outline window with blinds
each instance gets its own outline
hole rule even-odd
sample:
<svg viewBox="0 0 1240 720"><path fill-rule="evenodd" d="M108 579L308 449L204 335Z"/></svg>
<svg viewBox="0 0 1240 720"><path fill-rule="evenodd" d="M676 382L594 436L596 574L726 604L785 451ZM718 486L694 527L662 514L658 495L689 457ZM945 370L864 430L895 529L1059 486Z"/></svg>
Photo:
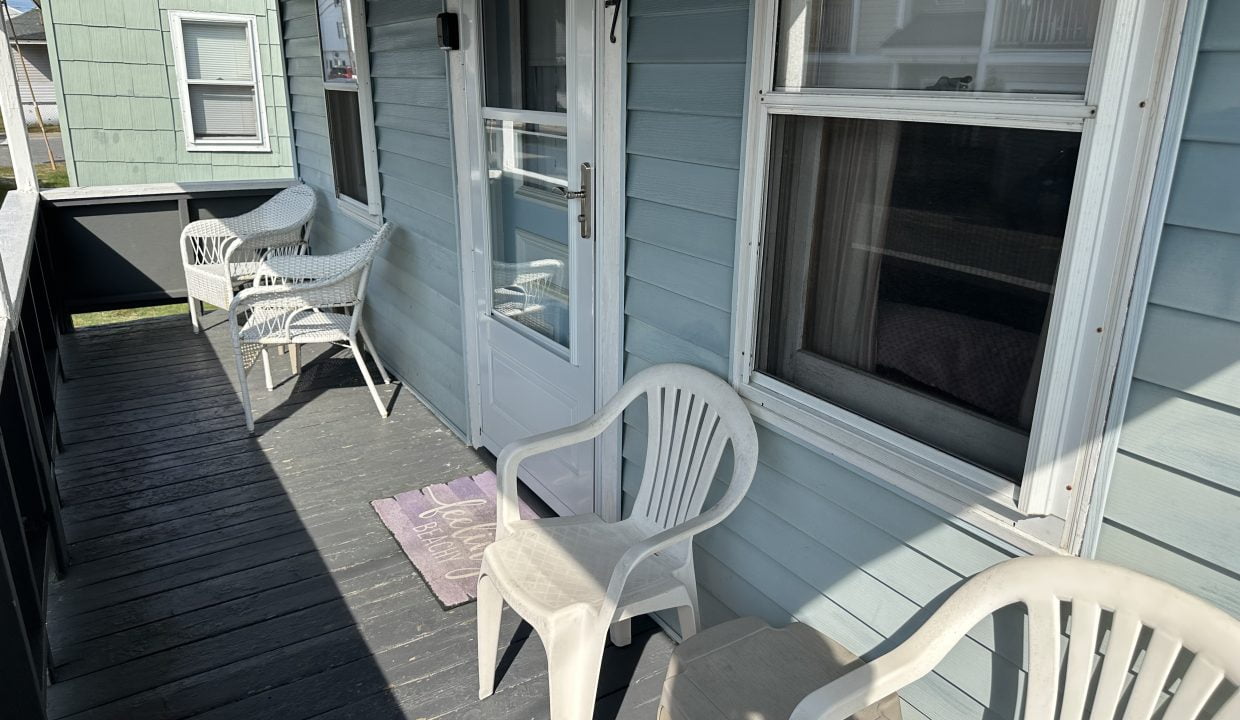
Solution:
<svg viewBox="0 0 1240 720"><path fill-rule="evenodd" d="M255 21L252 16L217 15L197 13L170 13L181 93L182 118L188 149L227 151L268 149L264 124L262 90L256 42Z"/></svg>

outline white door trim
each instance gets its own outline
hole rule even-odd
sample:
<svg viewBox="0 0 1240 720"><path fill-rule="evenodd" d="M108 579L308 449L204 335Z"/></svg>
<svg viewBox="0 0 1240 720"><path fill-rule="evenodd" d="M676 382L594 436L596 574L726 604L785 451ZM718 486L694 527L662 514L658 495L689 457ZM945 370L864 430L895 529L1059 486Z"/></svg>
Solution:
<svg viewBox="0 0 1240 720"><path fill-rule="evenodd" d="M610 43L610 13L595 12L595 120L596 158L595 279L595 408L613 395L623 382L623 321L625 177L624 120L624 71L625 61L624 22L617 29L617 44ZM487 220L480 215L484 206L476 197L478 173L483 172L484 159L475 150L483 146L480 124L473 122L481 109L473 107L469 87L480 87L480 55L478 47L477 0L445 0L445 11L457 14L460 22L461 49L448 53L448 74L457 199L467 405L467 438L472 446L482 445L482 396L479 335L481 314L488 311L478 289L485 280L478 275L475 253L484 251L480 232ZM595 445L595 511L607 519L618 519L620 512L621 429L618 425L605 433Z"/></svg>
<svg viewBox="0 0 1240 720"><path fill-rule="evenodd" d="M1178 52L1178 59L1168 63L1170 93L1159 153L1154 153L1147 171L1154 175L1129 303L1128 318L1122 339L1106 423L1099 450L1100 460L1087 510L1078 518L1076 531L1081 537L1080 556L1094 558L1098 548L1111 481L1151 291L1155 266L1162 237L1203 31L1207 0L1188 0Z"/></svg>
<svg viewBox="0 0 1240 720"><path fill-rule="evenodd" d="M626 111L627 15L622 4L618 7L605 8L596 14L596 136L598 144L595 155L600 169L596 175L597 206L596 259L596 409L615 394L623 383L624 361L623 355L625 255L627 241L625 221L626 205ZM622 511L622 419L596 441L596 512L607 521L620 520ZM610 41L612 12L625 13L616 27L616 43Z"/></svg>
<svg viewBox="0 0 1240 720"><path fill-rule="evenodd" d="M475 447L481 446L481 381L479 339L480 300L477 290L479 281L473 257L480 218L476 217L477 204L474 197L475 174L481 170L481 159L473 157L473 149L477 143L460 141L471 135L469 85L479 83L479 68L476 60L478 51L475 45L479 36L478 29L473 21L477 14L463 12L463 4L474 5L475 0L445 0L445 11L456 14L460 24L460 48L447 54L450 97L449 110L452 128L453 168L456 183L463 343L466 383L467 426L465 430L469 444Z"/></svg>

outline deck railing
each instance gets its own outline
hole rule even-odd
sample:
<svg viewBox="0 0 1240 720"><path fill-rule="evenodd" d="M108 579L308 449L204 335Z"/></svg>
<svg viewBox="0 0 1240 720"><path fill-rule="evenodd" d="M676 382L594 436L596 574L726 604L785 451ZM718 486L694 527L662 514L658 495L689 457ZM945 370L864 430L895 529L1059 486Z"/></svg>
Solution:
<svg viewBox="0 0 1240 720"><path fill-rule="evenodd" d="M55 468L60 444L55 401L65 375L60 360L61 335L72 331L71 313L156 304L184 298L184 277L177 240L183 224L201 217L224 217L250 210L293 181L273 181L113 187L9 192L0 210L0 364L3 374L0 384L0 717L44 718L51 657L46 627L48 577L69 571L69 557L62 524Z"/></svg>
<svg viewBox="0 0 1240 720"><path fill-rule="evenodd" d="M47 580L50 572L66 567L67 555L53 468L58 442L55 405L59 371L58 338L65 321L54 290L51 257L39 220L39 197L33 192L10 192L0 210L0 258L3 262L4 277L0 324L0 360L4 368L0 388L0 679L0 704L20 718L43 718L50 652L46 630Z"/></svg>

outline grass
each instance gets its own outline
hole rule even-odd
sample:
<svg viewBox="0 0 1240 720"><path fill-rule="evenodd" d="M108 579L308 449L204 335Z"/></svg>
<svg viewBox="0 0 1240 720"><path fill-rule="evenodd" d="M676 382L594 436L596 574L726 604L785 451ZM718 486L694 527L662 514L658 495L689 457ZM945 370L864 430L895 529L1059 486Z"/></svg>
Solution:
<svg viewBox="0 0 1240 720"><path fill-rule="evenodd" d="M184 303L172 304L119 310L77 314L72 316L74 327L78 329L126 322L143 319L169 316L181 314L188 316L188 305Z"/></svg>
<svg viewBox="0 0 1240 720"><path fill-rule="evenodd" d="M67 168L64 163L59 163L54 171L50 162L34 166L40 187L44 189L50 188L67 187L69 183ZM0 168L0 202L10 190L16 189L13 168Z"/></svg>

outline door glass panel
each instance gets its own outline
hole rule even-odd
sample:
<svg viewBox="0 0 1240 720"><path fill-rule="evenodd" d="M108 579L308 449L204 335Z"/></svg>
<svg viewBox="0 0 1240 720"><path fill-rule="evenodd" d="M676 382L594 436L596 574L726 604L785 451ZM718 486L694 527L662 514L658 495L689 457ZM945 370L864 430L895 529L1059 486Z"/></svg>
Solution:
<svg viewBox="0 0 1240 720"><path fill-rule="evenodd" d="M485 76L485 106L498 108L551 112L565 112L567 108L567 74L566 67L567 47L566 4L564 0L497 0L484 3L482 21Z"/></svg>
<svg viewBox="0 0 1240 720"><path fill-rule="evenodd" d="M1101 0L785 0L781 1L776 86L789 89L810 88L885 89L961 92L1003 92L1084 95Z"/></svg>
<svg viewBox="0 0 1240 720"><path fill-rule="evenodd" d="M492 271L492 313L505 317L566 348L570 345L569 277L569 227L567 203L556 189L567 186L567 129L563 126L503 120L487 120L485 124L488 153L488 183L491 224Z"/></svg>

